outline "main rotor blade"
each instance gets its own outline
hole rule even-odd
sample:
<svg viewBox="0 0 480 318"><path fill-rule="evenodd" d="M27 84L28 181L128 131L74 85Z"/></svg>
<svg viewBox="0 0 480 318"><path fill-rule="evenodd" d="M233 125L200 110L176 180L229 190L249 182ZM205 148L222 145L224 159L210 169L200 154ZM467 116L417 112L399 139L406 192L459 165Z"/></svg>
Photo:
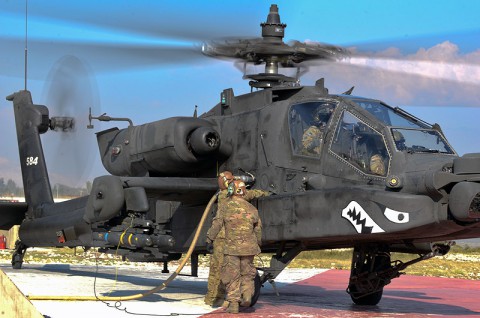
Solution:
<svg viewBox="0 0 480 318"><path fill-rule="evenodd" d="M79 3L68 3L52 0L47 4L34 2L29 4L28 38L29 44L29 78L42 78L47 71L38 65L50 66L58 57L73 53L90 63L96 72L109 71L119 71L137 68L174 65L177 67L183 64L210 61L197 53L200 43L222 37L257 37L261 34L258 23L265 20L268 6L251 0L251 5L244 3L235 7L235 12L230 11L232 6L221 1L193 2L162 1L145 3L137 1L107 1L101 6L96 6L92 15L92 7ZM0 34L1 43L9 50L0 50L0 69L3 75L23 77L23 54L25 35L24 21L25 9L24 3L14 2L2 3L2 18ZM470 37L473 48L477 45L480 29L470 31L397 39L386 39L382 41L347 45L355 48L352 52L352 56L405 59L405 53L418 52L418 43L429 43L429 47L443 42L447 39ZM287 30L287 34L298 33L293 23ZM416 55L416 59L430 59L431 55L422 56ZM289 22L289 18L284 17L285 22ZM105 16L113 17L105 20ZM281 15L288 15L282 11Z"/></svg>
<svg viewBox="0 0 480 318"><path fill-rule="evenodd" d="M104 0L100 5L90 6L80 2L68 2L51 0L47 3L33 2L28 4L29 33L31 38L42 37L56 37L68 34L70 39L103 32L107 34L137 37L169 38L179 40L185 40L193 42L207 40L227 35L234 36L257 36L259 31L258 24L265 19L265 6L249 5L245 2L235 7L235 12L231 12L231 5L220 0L202 1L147 1L120 1ZM2 13L7 14L10 19L25 20L25 3L17 1L2 3ZM24 37L24 23L19 23L13 32L20 38ZM47 34L42 33L42 30L54 29L58 31ZM259 4L255 1L249 0L250 4ZM253 24L249 21L258 21Z"/></svg>
<svg viewBox="0 0 480 318"><path fill-rule="evenodd" d="M43 79L51 67L59 57L72 54L88 62L96 72L104 72L121 71L148 67L173 66L177 67L182 64L187 64L201 61L208 62L209 60L201 54L200 49L193 45L173 46L152 44L148 45L135 45L108 43L101 44L95 43L78 43L47 41L31 41L29 45L28 66L28 75L30 79ZM2 76L24 77L24 59L23 54L12 55L10 50L8 54L0 51L0 70ZM7 46L19 52L23 51L23 41L12 39L1 41Z"/></svg>

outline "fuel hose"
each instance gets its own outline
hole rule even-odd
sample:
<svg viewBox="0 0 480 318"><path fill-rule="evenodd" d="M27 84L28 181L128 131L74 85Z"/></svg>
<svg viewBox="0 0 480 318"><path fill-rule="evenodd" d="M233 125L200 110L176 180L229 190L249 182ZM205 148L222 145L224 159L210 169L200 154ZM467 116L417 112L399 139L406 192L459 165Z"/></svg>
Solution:
<svg viewBox="0 0 480 318"><path fill-rule="evenodd" d="M183 260L172 274L161 284L148 291L128 296L119 296L115 297L107 296L53 296L31 295L27 295L28 300L72 301L126 301L139 299L153 294L166 288L170 282L174 280L181 271L190 257L194 249L207 216L211 208L217 197L218 191L210 200L205 209L197 228L191 244Z"/></svg>

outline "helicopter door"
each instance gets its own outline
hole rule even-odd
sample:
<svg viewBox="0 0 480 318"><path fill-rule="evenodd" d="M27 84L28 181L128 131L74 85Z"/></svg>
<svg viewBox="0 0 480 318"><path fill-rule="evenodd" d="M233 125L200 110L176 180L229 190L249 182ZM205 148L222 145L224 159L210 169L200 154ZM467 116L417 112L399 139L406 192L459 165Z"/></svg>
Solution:
<svg viewBox="0 0 480 318"><path fill-rule="evenodd" d="M335 133L331 146L331 150L335 156L339 158L353 168L364 174L374 175L383 177L387 175L390 159L383 135L369 126L353 114L348 111L344 111L338 124Z"/></svg>

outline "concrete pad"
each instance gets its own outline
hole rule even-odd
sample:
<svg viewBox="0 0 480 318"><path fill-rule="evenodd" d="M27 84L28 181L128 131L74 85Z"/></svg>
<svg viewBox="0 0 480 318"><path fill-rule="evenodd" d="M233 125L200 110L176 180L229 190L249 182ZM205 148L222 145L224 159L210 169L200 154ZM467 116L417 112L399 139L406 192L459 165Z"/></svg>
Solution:
<svg viewBox="0 0 480 318"><path fill-rule="evenodd" d="M267 285L262 291L259 301L255 307L243 310L241 317L246 318L254 317L269 318L287 317L297 318L301 317L310 318L340 318L353 317L358 318L383 317L406 317L410 318L423 317L428 318L437 317L480 317L480 281L472 280L424 277L406 275L396 279L384 289L383 298L377 306L360 306L353 304L349 295L345 291L349 276L349 271L341 270L329 270L298 282L284 285L279 288L280 296L276 296L271 287ZM219 315L214 317L231 317L219 310ZM210 317L209 313L204 317Z"/></svg>
<svg viewBox="0 0 480 318"><path fill-rule="evenodd" d="M60 264L34 265L25 263L21 270L14 270L5 266L0 266L26 295L59 296L123 296L135 294L149 290L159 285L168 278L169 274L161 273L161 268L145 267L125 267L119 268L102 266L97 269L95 266L83 266ZM202 277L198 278L179 276L162 292L138 300L119 302L81 301L32 301L35 307L43 314L52 318L63 317L70 313L82 313L82 317L133 317L128 313L155 314L195 314L199 316L214 310L209 306L204 305L203 298L206 291L206 273L202 273Z"/></svg>
<svg viewBox="0 0 480 318"><path fill-rule="evenodd" d="M357 317L480 317L480 281L412 276L406 275L394 280L385 288L383 298L377 306L355 306L345 291L348 281L349 271L312 269L286 269L276 280L277 296L273 286L267 283L262 289L259 301L254 308L242 308L240 317ZM34 295L77 295L92 296L95 292L99 295L124 296L149 290L162 283L170 275L161 273L162 267L149 264L142 266L121 267L117 268L106 266L99 267L97 274L95 266L64 265L60 264L46 265L25 264L22 270L13 270L7 263L0 266L25 294ZM173 315L183 317L233 317L220 309L211 308L202 302L206 292L208 269L199 267L199 277L178 276L166 290L142 299L118 303L112 302L89 301L85 302L32 301L35 307L43 314L52 318L75 317L74 313L81 313L81 317L132 317L132 313L146 316ZM189 273L189 269L184 269L183 273Z"/></svg>
<svg viewBox="0 0 480 318"><path fill-rule="evenodd" d="M152 264L117 268L110 266L102 266L97 268L93 266L58 264L25 264L21 270L13 270L10 264L0 264L0 269L6 272L25 295L77 296L125 296L147 291L159 285L171 275L160 272L164 267ZM198 277L179 275L165 290L138 300L115 302L87 301L32 301L35 307L43 314L53 318L60 318L72 313L81 312L83 317L132 317L131 314L152 315L168 315L198 317L216 310L204 304L204 297L207 288L208 268L199 268ZM323 271L318 269L310 270L291 270L289 277L286 272L280 276L277 285L281 286L310 277ZM190 270L187 266L180 274L189 274ZM172 273L176 268L170 268Z"/></svg>

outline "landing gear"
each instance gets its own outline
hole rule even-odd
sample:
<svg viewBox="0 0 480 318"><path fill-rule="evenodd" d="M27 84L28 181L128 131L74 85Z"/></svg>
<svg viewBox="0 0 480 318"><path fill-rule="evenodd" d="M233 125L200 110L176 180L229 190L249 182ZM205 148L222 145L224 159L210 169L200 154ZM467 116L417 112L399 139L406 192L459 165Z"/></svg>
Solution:
<svg viewBox="0 0 480 318"><path fill-rule="evenodd" d="M388 270L391 266L390 259L390 253L377 250L369 250L356 247L353 252L350 279L347 291L350 295L354 303L360 305L376 305L381 300L383 293L383 287L390 283L391 279L400 276L399 272L395 277L389 277L389 275L379 275L384 271Z"/></svg>
<svg viewBox="0 0 480 318"><path fill-rule="evenodd" d="M255 289L254 294L252 297L251 307L257 302L260 294L260 289L263 285L267 281L271 283L277 295L278 295L278 290L277 292L275 282L274 280L281 272L301 251L305 250L305 246L302 242L298 242L292 247L287 250L285 242L278 249L276 254L272 256L269 267L257 268L264 272L260 277L258 270L255 277L254 284Z"/></svg>
<svg viewBox="0 0 480 318"><path fill-rule="evenodd" d="M21 269L23 263L23 259L27 248L27 246L23 244L20 240L17 240L15 244L15 250L12 256L12 261L11 261L13 270L14 269Z"/></svg>
<svg viewBox="0 0 480 318"><path fill-rule="evenodd" d="M381 300L384 286L390 283L392 279L396 278L403 274L401 271L411 265L438 255L445 255L449 250L453 242L447 242L443 243L436 243L430 246L431 252L425 254L421 254L419 257L404 263L398 260L391 262L390 253L387 246L356 246L353 251L350 280L347 290L355 304L360 305L376 305Z"/></svg>
<svg viewBox="0 0 480 318"><path fill-rule="evenodd" d="M284 242L280 247L275 255L273 255L270 261L270 266L266 268L260 268L264 272L260 278L261 285L267 281L272 282L291 261L306 248L302 242L299 242L291 248L286 250Z"/></svg>

